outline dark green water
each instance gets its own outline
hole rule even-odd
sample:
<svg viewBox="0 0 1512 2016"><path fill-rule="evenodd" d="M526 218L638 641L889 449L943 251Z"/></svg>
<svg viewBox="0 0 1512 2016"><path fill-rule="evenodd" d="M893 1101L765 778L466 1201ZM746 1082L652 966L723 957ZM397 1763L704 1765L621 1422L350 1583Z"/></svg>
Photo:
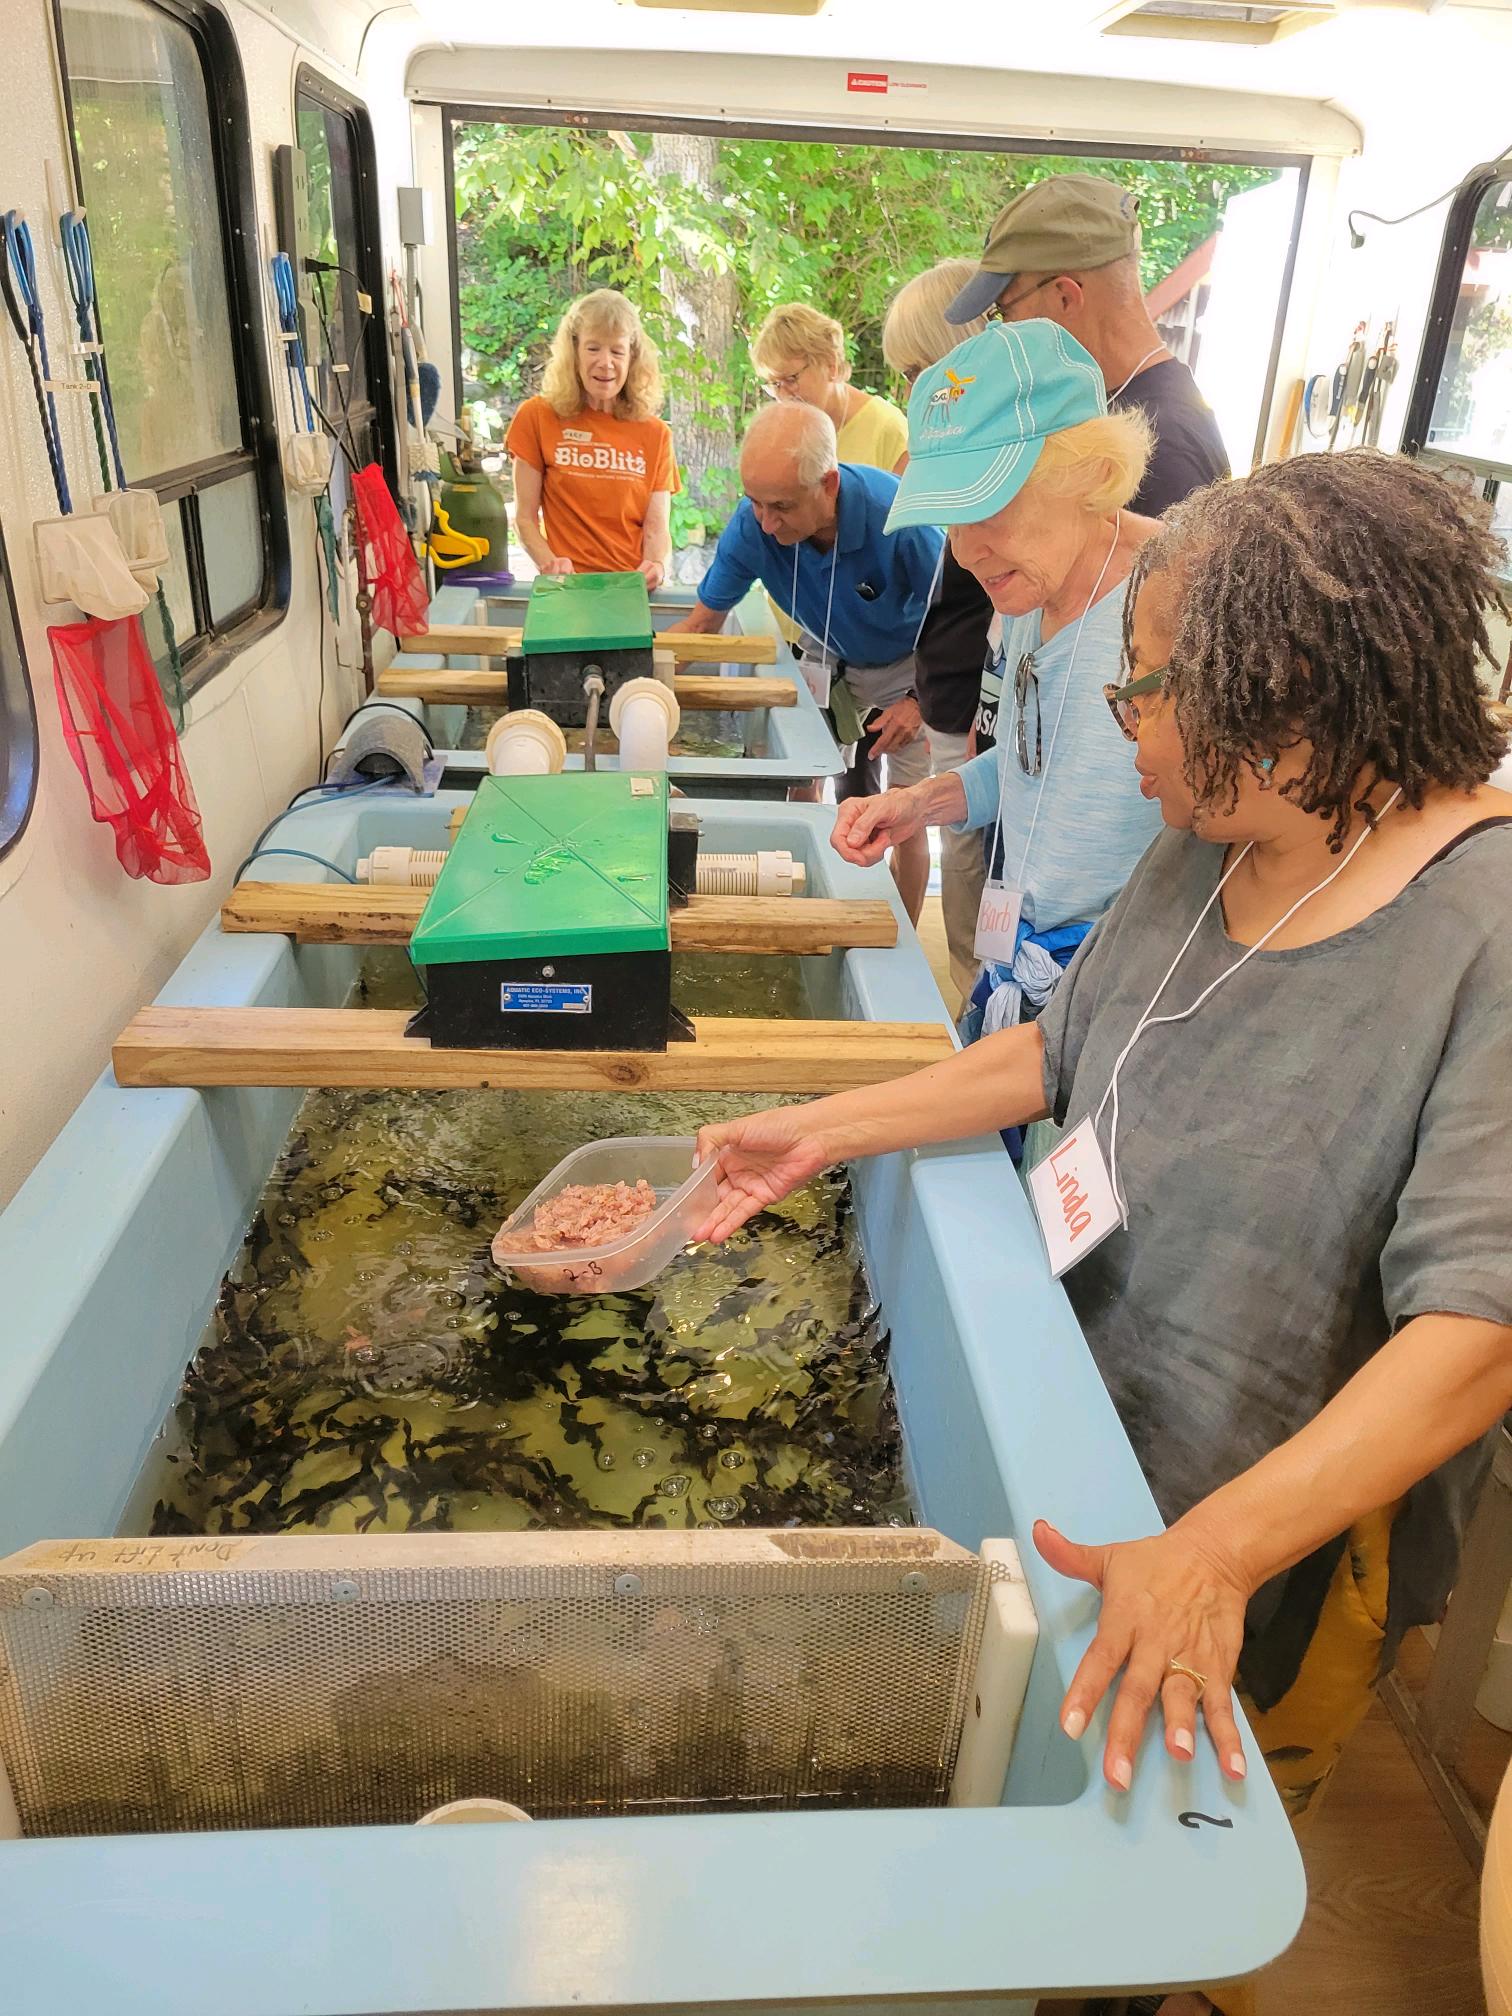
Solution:
<svg viewBox="0 0 1512 2016"><path fill-rule="evenodd" d="M547 1093L317 1091L306 1099L138 1492L155 1532L482 1530L614 1525L869 1524L909 1520L883 1334L869 1299L845 1181L825 1177L762 1216L724 1247L687 1251L642 1291L591 1300L531 1295L501 1278L487 1255L494 1230L560 1158L585 1140L620 1134L684 1132L763 1102L737 1098ZM693 1013L801 1014L805 995L795 960L683 960L674 996ZM370 968L364 999L395 1006L409 995L408 971L388 958Z"/></svg>

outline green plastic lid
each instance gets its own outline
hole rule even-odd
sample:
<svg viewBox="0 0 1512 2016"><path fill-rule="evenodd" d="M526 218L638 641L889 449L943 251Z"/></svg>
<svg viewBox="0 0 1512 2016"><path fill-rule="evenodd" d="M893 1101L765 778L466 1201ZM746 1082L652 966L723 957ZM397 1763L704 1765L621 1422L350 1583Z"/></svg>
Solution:
<svg viewBox="0 0 1512 2016"><path fill-rule="evenodd" d="M652 644L652 627L648 593L644 577L638 573L591 573L537 577L533 584L523 627L522 650L525 655L644 649Z"/></svg>
<svg viewBox="0 0 1512 2016"><path fill-rule="evenodd" d="M409 944L418 965L669 949L667 885L668 791L665 777L598 772L483 779Z"/></svg>

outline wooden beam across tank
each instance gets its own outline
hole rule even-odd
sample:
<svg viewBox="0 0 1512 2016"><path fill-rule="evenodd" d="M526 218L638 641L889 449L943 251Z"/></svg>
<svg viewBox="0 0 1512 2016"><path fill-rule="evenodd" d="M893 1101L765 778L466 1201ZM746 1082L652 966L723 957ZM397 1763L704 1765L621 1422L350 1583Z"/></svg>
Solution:
<svg viewBox="0 0 1512 2016"><path fill-rule="evenodd" d="M669 915L672 950L685 951L810 956L851 948L892 948L897 942L897 921L890 904L879 899L695 895ZM230 933L274 933L288 935L303 943L407 944L431 891L422 887L245 881L236 885L221 910L221 930Z"/></svg>
<svg viewBox="0 0 1512 2016"><path fill-rule="evenodd" d="M652 640L655 650L669 652L678 663L767 665L776 663L777 641L772 635L675 632L656 632ZM401 651L409 653L501 659L520 653L523 633L520 628L476 624L438 625L424 632L404 635L399 639Z"/></svg>
<svg viewBox="0 0 1512 2016"><path fill-rule="evenodd" d="M437 703L506 707L508 698L507 674L503 666L478 669L414 666L395 661L378 674L376 693L383 698L413 699ZM670 684L681 709L694 712L746 712L794 707L797 703L793 681L782 677L695 675L675 675Z"/></svg>
<svg viewBox="0 0 1512 2016"><path fill-rule="evenodd" d="M121 1087L344 1087L374 1089L531 1089L818 1094L873 1084L945 1059L956 1047L945 1024L695 1017L693 1042L671 1042L665 1052L563 1051L435 1048L427 1040L406 1035L407 1011L260 1007L182 1007L157 1004L140 1010L114 1045L113 1065Z"/></svg>

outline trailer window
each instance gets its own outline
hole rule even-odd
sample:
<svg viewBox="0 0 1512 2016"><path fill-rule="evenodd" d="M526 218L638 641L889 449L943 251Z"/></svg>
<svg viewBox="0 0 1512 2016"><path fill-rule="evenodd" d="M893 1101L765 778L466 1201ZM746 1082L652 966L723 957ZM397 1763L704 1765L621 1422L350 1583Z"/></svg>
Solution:
<svg viewBox="0 0 1512 2016"><path fill-rule="evenodd" d="M314 303L316 327L306 332L308 354L322 359L330 376L328 416L351 432L349 444L359 464L381 460L383 403L386 393L382 330L381 272L371 129L364 109L306 67L296 81L296 142L305 157L309 210L305 228L313 256L334 270L308 276L309 298ZM364 310L360 296L366 295L371 305Z"/></svg>
<svg viewBox="0 0 1512 2016"><path fill-rule="evenodd" d="M1460 272L1457 294L1449 308L1449 326L1424 446L1442 455L1496 465L1512 476L1512 176L1486 186L1476 205Z"/></svg>
<svg viewBox="0 0 1512 2016"><path fill-rule="evenodd" d="M0 546L0 854L4 854L24 829L35 795L37 763L37 731L33 701L22 648L4 550Z"/></svg>
<svg viewBox="0 0 1512 2016"><path fill-rule="evenodd" d="M59 20L80 187L86 209L123 463L127 481L154 488L167 506L171 552L166 591L192 684L212 668L211 647L268 601L274 569L269 535L276 491L255 449L264 415L254 244L227 229L232 144L246 145L240 72L225 24L213 10L146 0L61 0Z"/></svg>

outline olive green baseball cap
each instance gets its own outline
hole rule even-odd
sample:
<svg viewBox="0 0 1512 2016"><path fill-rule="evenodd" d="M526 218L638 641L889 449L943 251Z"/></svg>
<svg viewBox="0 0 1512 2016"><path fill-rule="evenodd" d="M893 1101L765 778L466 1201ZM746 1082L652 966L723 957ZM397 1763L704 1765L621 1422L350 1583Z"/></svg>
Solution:
<svg viewBox="0 0 1512 2016"><path fill-rule="evenodd" d="M1104 177L1079 173L1048 177L1020 193L1000 211L989 231L978 271L944 312L947 323L964 324L985 315L1018 273L1076 273L1104 266L1137 250L1140 198Z"/></svg>

